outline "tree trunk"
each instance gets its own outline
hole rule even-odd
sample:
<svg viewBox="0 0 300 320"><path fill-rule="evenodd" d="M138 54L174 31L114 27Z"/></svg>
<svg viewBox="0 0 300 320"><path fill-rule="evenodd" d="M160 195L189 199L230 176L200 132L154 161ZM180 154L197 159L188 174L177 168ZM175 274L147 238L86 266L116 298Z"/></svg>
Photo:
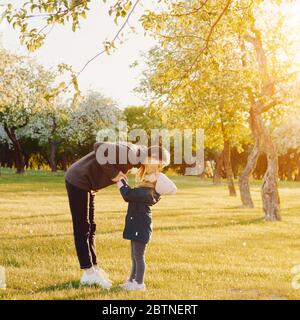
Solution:
<svg viewBox="0 0 300 320"><path fill-rule="evenodd" d="M298 153L296 154L297 160L297 162L298 172L296 176L296 180L299 181L300 181L300 154Z"/></svg>
<svg viewBox="0 0 300 320"><path fill-rule="evenodd" d="M77 160L77 154L72 153L72 161L71 159L72 163L72 164L76 162Z"/></svg>
<svg viewBox="0 0 300 320"><path fill-rule="evenodd" d="M204 179L205 179L206 175L206 162L204 165L204 168L202 172L201 173L200 175L199 173L199 178Z"/></svg>
<svg viewBox="0 0 300 320"><path fill-rule="evenodd" d="M232 169L231 164L231 146L229 141L225 139L224 144L224 149L223 154L224 164L226 175L229 192L230 196L236 196L236 192L234 184L234 178Z"/></svg>
<svg viewBox="0 0 300 320"><path fill-rule="evenodd" d="M236 193L234 183L234 177L231 162L231 148L230 139L228 136L228 128L225 127L224 120L224 109L225 101L222 99L219 106L220 112L221 127L223 135L224 144L223 151L223 161L226 175L229 192L230 197L231 196L236 196Z"/></svg>
<svg viewBox="0 0 300 320"><path fill-rule="evenodd" d="M265 220L270 221L274 221L281 220L280 213L280 199L278 191L278 156L274 145L271 139L271 137L266 128L264 128L266 132L265 132L264 136L265 140L265 150L267 157L268 163L268 167L264 177L264 182L262 188L262 193L263 207L265 214Z"/></svg>
<svg viewBox="0 0 300 320"><path fill-rule="evenodd" d="M262 196L263 208L265 216L265 221L277 221L281 220L280 213L280 200L278 190L278 156L270 134L264 123L263 118L261 113L256 113L254 117L254 121L253 126L255 126L255 131L259 135L261 143L262 151L266 154L267 158L267 169L264 176L262 188L261 192ZM258 108L253 108L254 113L255 112L262 109L262 107L258 101Z"/></svg>
<svg viewBox="0 0 300 320"><path fill-rule="evenodd" d="M249 181L250 177L254 170L256 166L258 157L259 157L259 141L257 138L256 141L250 154L249 154L246 166L242 172L239 178L239 182L240 194L243 207L248 208L254 208L254 204L251 196L250 189L250 185Z"/></svg>
<svg viewBox="0 0 300 320"><path fill-rule="evenodd" d="M52 173L53 172L57 172L56 155L56 142L54 140L50 139L49 138L50 150L50 156L49 160Z"/></svg>
<svg viewBox="0 0 300 320"><path fill-rule="evenodd" d="M214 173L213 180L213 184L216 185L221 184L222 173L223 165L223 152L219 151L221 152L216 152L215 157L215 164L216 162Z"/></svg>
<svg viewBox="0 0 300 320"><path fill-rule="evenodd" d="M67 170L67 158L66 153L67 152L63 151L61 163L62 163L62 169L65 173Z"/></svg>
<svg viewBox="0 0 300 320"><path fill-rule="evenodd" d="M254 37L246 34L245 39L252 43L255 49L261 81L261 88L260 97L267 98L271 98L273 101L267 104L261 98L255 99L253 94L249 91L249 97L251 102L250 115L250 119L252 119L252 124L251 128L255 138L259 139L261 150L267 155L267 169L264 176L264 181L261 190L264 214L267 221L281 220L280 213L280 202L277 183L278 177L278 156L270 134L264 123L262 115L263 113L268 111L278 104L277 100L274 96L276 92L273 79L272 80L268 69L267 58L263 46L261 36L261 32L253 26L251 31L254 33Z"/></svg>
<svg viewBox="0 0 300 320"><path fill-rule="evenodd" d="M292 161L291 154L288 152L286 156L286 172L287 180L289 181L293 181L293 165Z"/></svg>
<svg viewBox="0 0 300 320"><path fill-rule="evenodd" d="M12 142L14 150L16 171L17 174L23 174L25 170L25 163L21 148L21 146L15 132L15 129L11 128L10 130L8 127L4 126L5 131Z"/></svg>

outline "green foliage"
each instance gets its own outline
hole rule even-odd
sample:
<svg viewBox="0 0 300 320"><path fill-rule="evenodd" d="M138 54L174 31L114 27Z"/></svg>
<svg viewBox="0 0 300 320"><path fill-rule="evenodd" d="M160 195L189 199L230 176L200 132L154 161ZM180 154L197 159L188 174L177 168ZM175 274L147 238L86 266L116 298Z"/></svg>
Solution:
<svg viewBox="0 0 300 320"><path fill-rule="evenodd" d="M17 129L26 126L30 120L32 116L47 108L48 102L45 98L45 92L50 90L54 75L46 70L35 62L25 57L13 55L3 49L0 49L0 72L1 76L0 81L0 122L4 127Z"/></svg>
<svg viewBox="0 0 300 320"><path fill-rule="evenodd" d="M128 131L135 129L141 129L146 130L148 134L151 129L161 128L163 123L162 116L159 109L152 105L148 107L142 106L132 106L125 108L123 114L124 114L124 118L127 124Z"/></svg>
<svg viewBox="0 0 300 320"><path fill-rule="evenodd" d="M211 4L206 4L204 9L199 7L197 1L190 1L188 6L182 6L178 3L170 4L170 11L159 13L150 12L143 16L142 21L145 29L156 37L160 44L148 53L148 68L145 72L139 91L153 95L157 99L161 100L165 107L168 117L168 125L176 128L205 128L206 146L218 149L222 148L224 139L228 139L239 148L250 141L249 129L247 125L247 113L248 105L246 88L254 75L250 73L248 69L242 67L241 52L239 45L239 36L221 37L224 33L229 32L229 24L232 18L231 14L227 12L209 40L209 49L202 50L208 45L207 41L211 26L220 15L220 11L225 6L215 2Z"/></svg>
<svg viewBox="0 0 300 320"><path fill-rule="evenodd" d="M287 154L290 150L294 150L298 152L300 151L300 114L299 109L295 111L291 114L285 115L282 119L281 123L278 126L272 133L273 139L280 155Z"/></svg>
<svg viewBox="0 0 300 320"><path fill-rule="evenodd" d="M256 53L252 45L247 42L247 37L259 31L268 60L268 67L276 88L276 98L280 102L277 107L273 107L265 117L267 123L279 121L287 106L293 104L297 95L290 93L295 91L295 82L299 83L295 70L291 71L296 54L292 49L299 48L299 44L288 36L294 32L287 28L279 7L274 2L269 1L270 12L260 7L268 1L227 1L201 2L192 0L187 2L174 1L168 4L167 10L160 12L146 12L141 19L144 29L158 40L159 45L148 52L147 58L148 62L148 67L137 91L148 95L149 99L155 99L162 102L167 112L169 126L178 127L201 127L205 129L206 147L221 149L224 139L228 139L241 151L243 145L252 142L248 122L250 104L249 93L267 105L271 97L261 97L261 90L265 80L260 77ZM284 50L287 59L282 60L278 54L278 50Z"/></svg>
<svg viewBox="0 0 300 320"><path fill-rule="evenodd" d="M12 26L20 31L20 40L30 51L34 51L41 47L44 43L48 32L51 26L70 24L73 32L75 32L79 29L81 20L86 19L90 6L91 0L30 0L22 4L20 8L15 7L11 4L8 4L2 18L5 18ZM116 24L119 18L123 18L127 16L132 7L132 1L128 0L116 0L110 7L109 14L114 17ZM36 27L36 21L39 20L39 27ZM108 1L104 0L102 1L105 3Z"/></svg>

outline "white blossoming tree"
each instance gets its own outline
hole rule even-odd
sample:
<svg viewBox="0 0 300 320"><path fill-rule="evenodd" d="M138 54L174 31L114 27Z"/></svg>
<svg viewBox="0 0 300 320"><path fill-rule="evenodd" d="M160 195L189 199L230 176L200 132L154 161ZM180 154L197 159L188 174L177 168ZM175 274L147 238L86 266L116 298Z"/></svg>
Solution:
<svg viewBox="0 0 300 320"><path fill-rule="evenodd" d="M300 112L297 113L288 115L283 118L281 123L278 128L275 129L272 134L279 156L283 158L282 165L285 167L282 170L286 176L288 180L293 180L293 174L297 169L297 174L295 177L296 180L300 181Z"/></svg>
<svg viewBox="0 0 300 320"><path fill-rule="evenodd" d="M20 136L37 140L42 147L47 150L47 158L52 172L57 172L57 156L59 152L62 157L63 169L66 170L66 155L71 153L73 161L76 159L76 154L86 153L89 151L96 140L97 133L100 129L114 127L117 123L119 115L121 111L116 107L114 102L109 98L104 97L101 93L89 91L86 96L82 96L75 103L71 101L63 101L58 97L50 101L47 106L33 116L27 126L19 131Z"/></svg>
<svg viewBox="0 0 300 320"><path fill-rule="evenodd" d="M57 172L57 163L56 159L57 149L59 146L67 141L67 136L66 134L69 123L70 114L69 109L62 104L58 99L56 99L48 104L47 108L45 108L39 112L34 116L32 118L28 125L24 130L20 130L20 134L25 137L37 140L40 146L44 147L47 151L48 156L47 158L52 172Z"/></svg>
<svg viewBox="0 0 300 320"><path fill-rule="evenodd" d="M72 111L70 117L70 123L67 132L70 142L80 146L93 144L95 141L99 130L115 128L118 126L118 122L121 118L122 112L116 105L116 103L110 98L108 98L97 92L93 91L89 91L85 97L78 103L72 106Z"/></svg>
<svg viewBox="0 0 300 320"><path fill-rule="evenodd" d="M47 106L48 102L45 98L45 94L49 88L49 85L53 79L51 74L47 72L39 65L33 61L27 58L11 54L4 49L0 49L0 121L13 147L15 155L15 165L18 173L24 173L25 164L21 146L19 141L18 132L21 129L26 127L30 121L32 117Z"/></svg>

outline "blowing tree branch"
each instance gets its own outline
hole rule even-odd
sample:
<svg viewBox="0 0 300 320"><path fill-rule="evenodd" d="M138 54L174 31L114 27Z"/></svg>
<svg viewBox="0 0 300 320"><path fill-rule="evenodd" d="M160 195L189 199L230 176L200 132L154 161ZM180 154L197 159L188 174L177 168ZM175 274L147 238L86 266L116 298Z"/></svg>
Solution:
<svg viewBox="0 0 300 320"><path fill-rule="evenodd" d="M186 12L182 13L174 14L170 14L170 16L175 17L187 16L192 15L197 13L207 4L209 0L206 0L202 2L200 6L196 8Z"/></svg>
<svg viewBox="0 0 300 320"><path fill-rule="evenodd" d="M181 84L184 79L188 76L194 66L198 61L202 54L208 49L211 38L215 29L222 18L225 14L229 7L232 1L233 0L227 0L226 4L222 11L219 15L215 21L212 25L208 34L208 35L205 40L205 44L204 46L199 52L196 57L192 62L192 63L181 78L180 78L179 82L176 86L175 88L178 88Z"/></svg>
<svg viewBox="0 0 300 320"><path fill-rule="evenodd" d="M140 0L136 0L136 1L127 16L126 19L114 37L114 38L109 42L113 44L118 38L121 33L126 26L130 19L130 18L138 4L139 4ZM77 76L78 76L86 69L88 65L100 56L106 52L107 52L107 49L104 49L101 51L86 62L84 66L82 68L77 74Z"/></svg>

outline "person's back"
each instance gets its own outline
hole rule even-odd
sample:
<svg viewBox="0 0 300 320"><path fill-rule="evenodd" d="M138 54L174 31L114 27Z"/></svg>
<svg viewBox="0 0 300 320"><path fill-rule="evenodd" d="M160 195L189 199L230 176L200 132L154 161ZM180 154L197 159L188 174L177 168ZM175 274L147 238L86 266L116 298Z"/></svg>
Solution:
<svg viewBox="0 0 300 320"><path fill-rule="evenodd" d="M120 163L119 159L120 155L129 160L129 152L133 152L138 158L140 155L140 149L137 149L135 145L128 143L115 143L103 142L94 144L94 150L70 166L65 177L66 181L75 186L81 189L89 191L96 191L113 184L112 178L116 177L120 171L125 174L135 166L139 167L140 163L132 164L128 161L125 163ZM96 154L99 147L104 147L108 149L111 145L115 150L116 158L111 161L116 163L101 164L97 161Z"/></svg>

